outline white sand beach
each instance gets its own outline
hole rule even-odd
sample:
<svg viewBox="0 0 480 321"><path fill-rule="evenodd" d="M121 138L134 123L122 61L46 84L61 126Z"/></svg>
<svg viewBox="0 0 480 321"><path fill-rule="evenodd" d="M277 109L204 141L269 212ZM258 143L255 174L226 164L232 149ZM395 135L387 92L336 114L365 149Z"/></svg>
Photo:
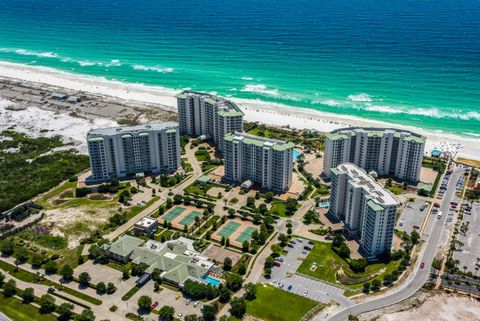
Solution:
<svg viewBox="0 0 480 321"><path fill-rule="evenodd" d="M407 126L402 126L354 117L339 115L301 108L266 102L257 100L233 99L245 113L246 121L256 121L270 125L283 126L299 129L314 129L319 131L326 132L339 128L351 126L363 126L400 128L420 133L427 137L426 155L436 148L454 155L472 159L480 160L480 139L462 137L442 132L433 132ZM0 77L15 79L30 83L38 83L117 98L129 101L137 101L157 105L161 108L176 110L176 103L175 94L181 91L157 86L148 86L140 84L129 84L97 77L81 75L59 71L55 69L4 62L0 62ZM100 124L93 124L99 127L105 120L100 120Z"/></svg>

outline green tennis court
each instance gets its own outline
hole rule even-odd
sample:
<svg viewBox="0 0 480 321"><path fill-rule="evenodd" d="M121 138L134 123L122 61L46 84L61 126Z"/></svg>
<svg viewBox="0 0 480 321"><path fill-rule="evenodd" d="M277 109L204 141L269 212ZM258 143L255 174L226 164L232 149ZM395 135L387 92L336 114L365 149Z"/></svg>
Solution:
<svg viewBox="0 0 480 321"><path fill-rule="evenodd" d="M243 243L244 241L248 241L249 242L251 240L253 232L258 230L252 227L248 227L244 229L235 240L236 242Z"/></svg>
<svg viewBox="0 0 480 321"><path fill-rule="evenodd" d="M162 216L162 220L163 219L169 222L173 221L176 218L183 213L186 209L186 208L178 206L176 206Z"/></svg>
<svg viewBox="0 0 480 321"><path fill-rule="evenodd" d="M195 222L195 218L197 217L201 217L202 213L196 211L192 211L189 213L178 222L180 224L189 226Z"/></svg>
<svg viewBox="0 0 480 321"><path fill-rule="evenodd" d="M241 225L240 223L232 221L230 221L218 232L217 233L218 236L221 237L229 238Z"/></svg>

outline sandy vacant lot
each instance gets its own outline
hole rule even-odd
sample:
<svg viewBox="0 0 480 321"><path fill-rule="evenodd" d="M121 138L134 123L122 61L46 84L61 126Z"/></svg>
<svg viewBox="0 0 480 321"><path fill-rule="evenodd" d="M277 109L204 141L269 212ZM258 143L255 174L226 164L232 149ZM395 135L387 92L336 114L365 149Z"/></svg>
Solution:
<svg viewBox="0 0 480 321"><path fill-rule="evenodd" d="M305 166L305 170L310 173L315 177L319 177L323 170L323 157L321 158L317 158L315 154L304 154L305 156L305 161L308 162Z"/></svg>
<svg viewBox="0 0 480 321"><path fill-rule="evenodd" d="M466 320L473 321L480 320L480 302L465 296L459 296L443 293L436 294L422 291L418 293L413 297L399 304L380 310L360 315L360 320L369 320L374 319L380 321L436 321L461 321Z"/></svg>
<svg viewBox="0 0 480 321"><path fill-rule="evenodd" d="M420 175L420 180L421 182L433 184L436 178L437 174L434 170L430 168L422 167Z"/></svg>

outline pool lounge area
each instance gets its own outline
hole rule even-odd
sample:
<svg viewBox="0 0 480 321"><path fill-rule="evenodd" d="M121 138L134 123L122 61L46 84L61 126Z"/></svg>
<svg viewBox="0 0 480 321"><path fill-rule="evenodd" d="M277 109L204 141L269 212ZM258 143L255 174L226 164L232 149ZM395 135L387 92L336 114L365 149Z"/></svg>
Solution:
<svg viewBox="0 0 480 321"><path fill-rule="evenodd" d="M293 158L294 162L301 154L301 151L297 150L298 149L293 149Z"/></svg>
<svg viewBox="0 0 480 321"><path fill-rule="evenodd" d="M204 276L202 279L206 282L210 284L215 287L217 287L221 282L221 281L215 278L208 276Z"/></svg>

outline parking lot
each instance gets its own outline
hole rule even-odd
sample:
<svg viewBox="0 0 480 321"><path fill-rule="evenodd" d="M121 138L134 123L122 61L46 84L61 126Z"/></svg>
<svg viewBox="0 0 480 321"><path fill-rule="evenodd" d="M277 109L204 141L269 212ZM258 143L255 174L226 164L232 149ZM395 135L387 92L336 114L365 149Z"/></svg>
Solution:
<svg viewBox="0 0 480 321"><path fill-rule="evenodd" d="M408 202L401 215L399 221L398 219L396 229L409 233L410 233L414 230L419 231L425 217L428 212L429 206L431 204L421 199L417 199L413 202Z"/></svg>
<svg viewBox="0 0 480 321"><path fill-rule="evenodd" d="M454 252L454 259L458 259L460 263L458 265L462 270L465 265L468 271L475 273L475 267L477 262L477 258L480 258L480 203L474 203L470 212L470 214L464 213L463 220L464 224L465 223L469 222L469 227L466 235L458 234L458 240L465 244L461 247L461 251Z"/></svg>
<svg viewBox="0 0 480 321"><path fill-rule="evenodd" d="M326 303L333 299L343 305L348 306L352 304L350 300L343 296L344 290L338 287L333 286L326 283L296 274L297 270L309 252L303 248L306 246L312 246L308 240L296 238L292 247L284 247L289 252L280 258L280 266L274 266L272 269L272 275L270 279L266 279L262 276L260 282L270 283L282 289L299 295L304 296L316 301Z"/></svg>

